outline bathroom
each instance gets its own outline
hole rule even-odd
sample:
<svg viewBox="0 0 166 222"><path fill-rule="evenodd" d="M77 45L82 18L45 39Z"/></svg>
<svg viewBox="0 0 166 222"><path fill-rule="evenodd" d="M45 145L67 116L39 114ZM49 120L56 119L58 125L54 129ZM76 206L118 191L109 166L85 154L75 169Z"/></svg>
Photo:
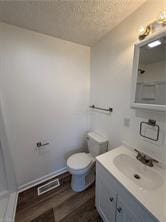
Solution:
<svg viewBox="0 0 166 222"><path fill-rule="evenodd" d="M137 47L155 36L166 36L166 0L80 0L40 1L30 0L20 1L0 1L0 166L0 221L5 222L76 222L100 221L109 222L152 222L157 221L166 222L166 105L152 105L153 93L146 93L150 98L143 98L141 104L133 101L141 95L136 93L136 63L137 57L135 45ZM89 179L89 184L84 186L85 175L72 173L69 164L76 164L76 168L83 164L90 164L92 170ZM150 179L142 186L143 172L134 174L137 178L130 180L128 173L139 167L148 171ZM142 164L144 160L142 154L148 155L151 159L157 160L152 167ZM140 130L142 122L143 133L145 126L156 130L147 135L153 138L145 138ZM93 146L103 150L92 157L88 156L89 148ZM146 67L141 67L139 78L140 83L147 73ZM114 155L119 155L120 158L113 162ZM78 191L74 184L82 185ZM80 153L87 154L79 156L72 157ZM149 31L149 25L155 28ZM159 22L163 17L163 23ZM163 77L166 81L166 73Z"/></svg>

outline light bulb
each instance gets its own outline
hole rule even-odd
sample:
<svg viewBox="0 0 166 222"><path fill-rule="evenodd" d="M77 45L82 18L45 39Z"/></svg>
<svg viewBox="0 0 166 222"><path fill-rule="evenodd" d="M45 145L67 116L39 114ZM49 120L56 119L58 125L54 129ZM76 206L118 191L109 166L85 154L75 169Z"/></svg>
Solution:
<svg viewBox="0 0 166 222"><path fill-rule="evenodd" d="M164 10L160 13L159 17L158 22L162 24L166 25L166 10Z"/></svg>
<svg viewBox="0 0 166 222"><path fill-rule="evenodd" d="M138 28L139 35L143 35L146 31L146 29L142 26L140 26L139 30Z"/></svg>

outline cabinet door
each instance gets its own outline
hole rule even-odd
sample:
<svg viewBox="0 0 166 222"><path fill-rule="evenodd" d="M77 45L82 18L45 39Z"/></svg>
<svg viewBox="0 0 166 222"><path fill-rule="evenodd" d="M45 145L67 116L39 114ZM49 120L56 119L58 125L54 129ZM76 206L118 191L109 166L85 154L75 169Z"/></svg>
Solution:
<svg viewBox="0 0 166 222"><path fill-rule="evenodd" d="M117 205L116 218L116 222L141 222L140 219L138 219L134 213L134 212L131 211L126 205L126 203L121 200L119 196L118 195Z"/></svg>
<svg viewBox="0 0 166 222"><path fill-rule="evenodd" d="M116 193L112 192L110 188L111 188L111 183L109 188L103 181L100 181L100 183L98 187L99 188L98 193L98 208L99 212L103 218L105 222L115 222L116 210Z"/></svg>

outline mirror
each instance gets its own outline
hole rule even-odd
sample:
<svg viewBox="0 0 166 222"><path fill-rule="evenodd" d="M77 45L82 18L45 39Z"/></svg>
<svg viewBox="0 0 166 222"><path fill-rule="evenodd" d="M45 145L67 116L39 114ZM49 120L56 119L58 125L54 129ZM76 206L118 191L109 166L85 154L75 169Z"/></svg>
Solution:
<svg viewBox="0 0 166 222"><path fill-rule="evenodd" d="M135 54L134 58L133 69L133 75L135 74L134 83L133 81L134 87L134 94L132 107L147 108L152 109L154 108L162 111L166 109L166 36L161 35L154 38L150 39L143 42L135 46Z"/></svg>

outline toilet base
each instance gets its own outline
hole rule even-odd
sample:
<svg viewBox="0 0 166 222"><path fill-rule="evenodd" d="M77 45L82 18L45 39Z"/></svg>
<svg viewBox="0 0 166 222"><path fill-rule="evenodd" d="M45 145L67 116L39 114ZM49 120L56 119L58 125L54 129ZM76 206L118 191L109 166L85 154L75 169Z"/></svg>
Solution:
<svg viewBox="0 0 166 222"><path fill-rule="evenodd" d="M94 167L89 170L91 171L89 171L84 174L78 175L80 174L72 174L71 187L73 191L78 192L84 191L86 189L95 181L95 167Z"/></svg>

